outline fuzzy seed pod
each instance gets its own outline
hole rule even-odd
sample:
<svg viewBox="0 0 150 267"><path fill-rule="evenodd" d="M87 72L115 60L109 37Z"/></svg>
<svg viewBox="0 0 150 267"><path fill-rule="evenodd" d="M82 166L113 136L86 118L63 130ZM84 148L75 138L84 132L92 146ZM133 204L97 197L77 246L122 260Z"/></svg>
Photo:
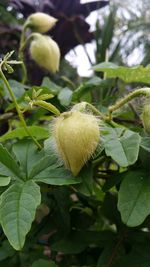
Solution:
<svg viewBox="0 0 150 267"><path fill-rule="evenodd" d="M55 26L55 25L57 21L57 19L47 14L40 12L36 12L38 13L35 13L29 16L27 20L26 24L35 31L40 33L44 33L48 31L54 26Z"/></svg>
<svg viewBox="0 0 150 267"><path fill-rule="evenodd" d="M146 104L148 105L145 105L143 109L142 116L141 115L143 124L145 130L149 135L150 133L150 104Z"/></svg>
<svg viewBox="0 0 150 267"><path fill-rule="evenodd" d="M71 171L75 177L78 174L83 166L90 158L96 149L99 141L99 128L97 120L93 115L89 114L82 113L78 111L73 111L69 112L64 112L59 118L57 118L54 124L54 138L56 142L56 146L59 154L63 161L67 169L71 170Z"/></svg>
<svg viewBox="0 0 150 267"><path fill-rule="evenodd" d="M45 36L38 33L35 33L30 45L30 53L31 57L37 64L51 72L54 73L59 69L60 56L60 52L59 48L57 44L53 39L48 36Z"/></svg>

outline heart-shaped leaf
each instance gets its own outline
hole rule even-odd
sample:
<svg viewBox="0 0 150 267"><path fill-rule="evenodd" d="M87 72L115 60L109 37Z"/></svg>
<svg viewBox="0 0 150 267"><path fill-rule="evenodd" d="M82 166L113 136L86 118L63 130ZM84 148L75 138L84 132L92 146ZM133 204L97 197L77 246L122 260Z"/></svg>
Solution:
<svg viewBox="0 0 150 267"><path fill-rule="evenodd" d="M40 187L32 181L31 180L24 183L18 182L15 183L7 190L1 195L0 210L0 221L5 234L7 237L10 243L14 248L14 249L19 250L23 247L25 241L25 237L26 235L29 231L31 227L32 222L34 219L37 206L39 205L41 200Z"/></svg>
<svg viewBox="0 0 150 267"><path fill-rule="evenodd" d="M125 167L126 167L135 163L138 157L140 143L141 139L138 133L132 132L134 131L127 130L124 128L113 128L107 127L105 128L106 132L103 138L104 138L104 144L106 155L112 157L113 160L117 162L120 166Z"/></svg>
<svg viewBox="0 0 150 267"><path fill-rule="evenodd" d="M121 214L122 220L124 223L131 227L137 226L141 224L150 213L150 176L149 174L136 171L133 171L126 174L122 183L119 191L118 208Z"/></svg>

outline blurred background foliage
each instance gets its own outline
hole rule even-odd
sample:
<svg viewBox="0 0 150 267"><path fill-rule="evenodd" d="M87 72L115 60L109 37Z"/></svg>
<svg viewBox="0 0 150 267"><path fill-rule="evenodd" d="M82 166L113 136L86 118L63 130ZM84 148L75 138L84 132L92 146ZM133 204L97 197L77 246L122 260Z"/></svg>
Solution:
<svg viewBox="0 0 150 267"><path fill-rule="evenodd" d="M2 19L0 29L1 37L1 53L14 49L18 47L20 35L22 24L27 17L32 13L37 12L44 12L53 16L57 18L58 22L55 28L49 33L59 45L61 52L62 60L66 54L77 45L81 43L82 44L89 42L93 39L93 33L89 31L90 25L86 22L85 18L89 15L92 10L103 7L108 4L108 1L97 1L86 4L80 4L80 0L70 1L71 0L63 1L55 1L51 0L47 1L32 1L23 0L19 1L15 0L8 1L3 1L0 5L1 15ZM41 81L43 74L32 66L33 62L28 64L29 74L32 72L31 78L32 82L37 83ZM6 22L5 13L8 19Z"/></svg>
<svg viewBox="0 0 150 267"><path fill-rule="evenodd" d="M107 110L108 106L114 103L118 98L136 88L149 84L149 80L141 75L141 68L132 69L119 67L116 75L116 64L126 66L134 66L138 64L148 66L150 61L149 0L133 0L95 1L82 4L77 0L0 0L0 58L9 51L15 50L13 57L17 60L21 29L25 20L32 12L41 11L57 17L59 21L54 29L48 33L58 42L61 52L61 63L60 70L55 76L39 68L31 59L26 48L26 62L28 70L28 83L24 85L20 82L22 74L20 67L15 68L15 72L11 75L6 74L12 89L22 110L26 108L28 104L25 100L25 96L32 96L33 90L37 91L42 88L42 93L55 95L50 101L62 112L67 110L71 106L83 100L93 104L102 112ZM55 259L61 267L98 267L105 266L122 267L130 266L135 267L139 266L146 267L150 266L150 258L149 254L150 238L149 232L145 232L150 228L150 216L140 227L129 228L121 222L120 214L117 209L117 195L114 187L118 189L123 176L117 176L118 168L108 157L106 164L106 183L102 190L101 184L95 185L94 179L98 177L94 169L91 173L91 164L87 167L84 184L77 188L78 194L74 194L72 187L53 187L53 191L49 186L42 186L42 204L38 210L36 219L29 234L23 251L17 253L10 246L0 228L0 266L21 267L31 266L35 259L37 262L32 267L50 266L57 267L55 263L50 263L39 262L36 258ZM0 80L0 141L10 148L13 142L26 136L22 129L13 103L1 79ZM36 137L43 140L49 136L48 126L53 117L51 113L41 108L37 108L23 112L28 126L33 129ZM142 132L143 128L140 117L141 99L128 104L114 114L114 121L126 126L135 131ZM99 178L104 182L105 170L98 171ZM149 169L149 152L144 151L147 165ZM100 65L88 71L84 71L96 64ZM42 125L43 132L36 129ZM134 167L139 168L138 161ZM119 248L116 253L116 247L119 243ZM113 76L108 76L111 70ZM148 75L144 69L143 74ZM116 258L111 262L112 258Z"/></svg>

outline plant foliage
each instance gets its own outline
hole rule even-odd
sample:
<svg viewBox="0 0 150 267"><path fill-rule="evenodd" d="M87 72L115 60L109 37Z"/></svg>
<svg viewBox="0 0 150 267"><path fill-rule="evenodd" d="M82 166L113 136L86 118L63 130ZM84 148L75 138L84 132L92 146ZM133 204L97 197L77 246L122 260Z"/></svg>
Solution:
<svg viewBox="0 0 150 267"><path fill-rule="evenodd" d="M114 24L109 28L110 23L115 21L112 14L116 14L115 8L108 18L105 29L109 36L103 36L103 41L98 44L100 48L97 55L98 64L92 68L95 72L91 78L74 80L70 78L71 68L68 75L60 77L59 73L53 78L49 75L44 77L40 85L30 84L27 76L22 47L19 51L22 62L13 60L13 52L7 53L0 61L0 158L0 266L17 267L125 267L150 267L150 149L149 122L150 118L149 109L143 118L142 114L143 106L149 105L150 97L149 79L150 75L150 68L139 65L135 67L120 66L110 62L105 62L105 55L110 46L114 28ZM75 157L71 156L83 152L91 156L87 161L82 159L82 169L74 176L69 165L71 159L74 164ZM68 135L69 129L64 129L64 121L73 116L75 111L80 116L86 112L84 130L83 132L83 123L73 121L70 127L75 131ZM87 149L87 143L93 140L93 128L87 133L90 121L86 121L86 116L91 119L98 130L94 141L97 145L92 156ZM27 4L30 9L34 8L33 1L10 1L24 11ZM11 79L12 72L16 70L18 64L21 75L27 78L21 82L17 79ZM61 1L48 1L50 9L58 11ZM77 10L79 14L83 10L77 0ZM143 121L146 117L147 126L144 130ZM78 136L78 140L82 140L79 144L74 136ZM84 9L83 15L87 15L88 11ZM74 4L70 10L72 17ZM40 5L44 6L47 2L43 1ZM63 8L68 8L67 1ZM66 152L68 145L69 141L69 153ZM95 9L95 1L92 8Z"/></svg>

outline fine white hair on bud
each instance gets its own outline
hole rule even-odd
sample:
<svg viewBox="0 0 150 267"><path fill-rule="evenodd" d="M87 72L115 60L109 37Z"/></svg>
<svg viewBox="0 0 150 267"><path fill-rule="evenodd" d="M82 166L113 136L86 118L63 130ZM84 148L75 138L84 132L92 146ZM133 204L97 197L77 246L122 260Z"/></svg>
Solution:
<svg viewBox="0 0 150 267"><path fill-rule="evenodd" d="M44 33L48 31L53 27L54 27L57 21L57 19L47 14L40 12L36 12L38 13L31 14L28 18L26 22L27 25L35 31L40 33Z"/></svg>
<svg viewBox="0 0 150 267"><path fill-rule="evenodd" d="M33 38L33 39L30 44L30 54L32 59L40 66L44 68L53 73L54 73L59 70L60 56L60 52L59 48L57 44L51 37L43 35L38 33L34 33Z"/></svg>
<svg viewBox="0 0 150 267"><path fill-rule="evenodd" d="M55 121L53 127L53 134L56 144L58 152L63 161L66 168L70 170L73 174L75 176L78 174L84 165L90 158L95 151L98 145L99 141L99 136L100 134L98 122L95 116L77 111L66 112L61 114Z"/></svg>
<svg viewBox="0 0 150 267"><path fill-rule="evenodd" d="M145 104L143 108L142 117L141 115L143 125L145 130L149 135L150 133L150 104L146 104L146 106Z"/></svg>

